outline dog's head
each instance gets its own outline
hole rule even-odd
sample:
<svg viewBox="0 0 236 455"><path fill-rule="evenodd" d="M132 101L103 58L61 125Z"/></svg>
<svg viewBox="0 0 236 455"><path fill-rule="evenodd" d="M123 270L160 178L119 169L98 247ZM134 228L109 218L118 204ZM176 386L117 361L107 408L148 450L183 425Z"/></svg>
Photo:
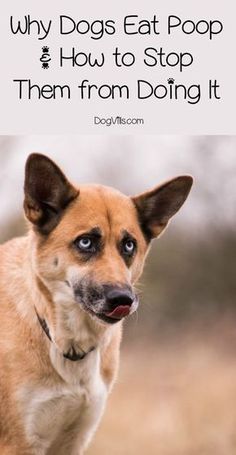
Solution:
<svg viewBox="0 0 236 455"><path fill-rule="evenodd" d="M188 195L193 179L189 176L179 176L150 191L131 198L111 188L93 185L77 187L72 185L54 162L41 154L31 154L26 163L24 210L27 218L34 225L35 249L33 253L35 273L46 288L53 300L63 305L68 301L80 306L83 310L102 323L115 323L134 311L138 305L138 299L133 286L141 274L145 258L151 239L158 237L167 225L170 219L181 207Z"/></svg>

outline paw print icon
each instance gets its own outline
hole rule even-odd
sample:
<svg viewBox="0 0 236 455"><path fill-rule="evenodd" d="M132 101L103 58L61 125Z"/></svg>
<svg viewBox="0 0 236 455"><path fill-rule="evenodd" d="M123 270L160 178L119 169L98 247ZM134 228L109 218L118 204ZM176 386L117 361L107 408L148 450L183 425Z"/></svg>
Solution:
<svg viewBox="0 0 236 455"><path fill-rule="evenodd" d="M42 63L42 68L45 69L49 69L49 62L51 61L51 57L49 51L49 47L47 46L43 46L42 49L42 54L40 58L40 62Z"/></svg>

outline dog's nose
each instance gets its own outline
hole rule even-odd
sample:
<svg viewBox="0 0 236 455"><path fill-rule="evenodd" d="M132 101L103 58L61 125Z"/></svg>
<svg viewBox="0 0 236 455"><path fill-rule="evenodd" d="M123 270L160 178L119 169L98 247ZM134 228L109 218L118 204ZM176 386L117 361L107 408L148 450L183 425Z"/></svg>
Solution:
<svg viewBox="0 0 236 455"><path fill-rule="evenodd" d="M133 296L132 292L126 289L116 288L110 288L106 293L106 299L109 304L113 307L122 306L131 306L134 300L134 296Z"/></svg>

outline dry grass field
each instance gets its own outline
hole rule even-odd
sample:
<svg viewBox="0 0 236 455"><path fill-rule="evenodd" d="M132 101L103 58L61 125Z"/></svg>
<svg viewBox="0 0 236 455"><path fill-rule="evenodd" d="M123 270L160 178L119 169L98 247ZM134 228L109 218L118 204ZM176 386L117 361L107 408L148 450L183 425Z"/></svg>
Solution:
<svg viewBox="0 0 236 455"><path fill-rule="evenodd" d="M109 401L104 418L88 451L88 455L236 455L236 323L232 322L219 322L214 329L196 329L175 337L171 342L156 342L129 347L123 346L122 351L120 375Z"/></svg>

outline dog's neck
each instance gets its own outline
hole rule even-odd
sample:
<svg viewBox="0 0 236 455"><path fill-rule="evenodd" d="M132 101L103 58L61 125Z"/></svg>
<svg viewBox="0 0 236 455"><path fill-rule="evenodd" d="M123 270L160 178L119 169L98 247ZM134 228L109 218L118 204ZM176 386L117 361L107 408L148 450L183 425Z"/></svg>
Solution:
<svg viewBox="0 0 236 455"><path fill-rule="evenodd" d="M32 277L34 284L31 290L34 296L33 300L37 325L42 327L41 335L48 341L48 348L50 352L53 345L61 357L73 362L82 360L89 356L92 351L101 349L108 344L113 333L114 328L101 323L95 320L88 314L80 308L79 304L74 301L71 297L60 292L52 294L45 283L37 276L33 272Z"/></svg>
<svg viewBox="0 0 236 455"><path fill-rule="evenodd" d="M74 349L73 344L71 348L68 352L63 353L63 357L71 361L78 361L82 360L91 352L97 347L93 346L86 352L81 349L79 350L82 352L76 352L75 347ZM50 341L51 342L53 342L51 337L49 328L45 319L41 318L35 307L35 310L39 323L45 334Z"/></svg>

